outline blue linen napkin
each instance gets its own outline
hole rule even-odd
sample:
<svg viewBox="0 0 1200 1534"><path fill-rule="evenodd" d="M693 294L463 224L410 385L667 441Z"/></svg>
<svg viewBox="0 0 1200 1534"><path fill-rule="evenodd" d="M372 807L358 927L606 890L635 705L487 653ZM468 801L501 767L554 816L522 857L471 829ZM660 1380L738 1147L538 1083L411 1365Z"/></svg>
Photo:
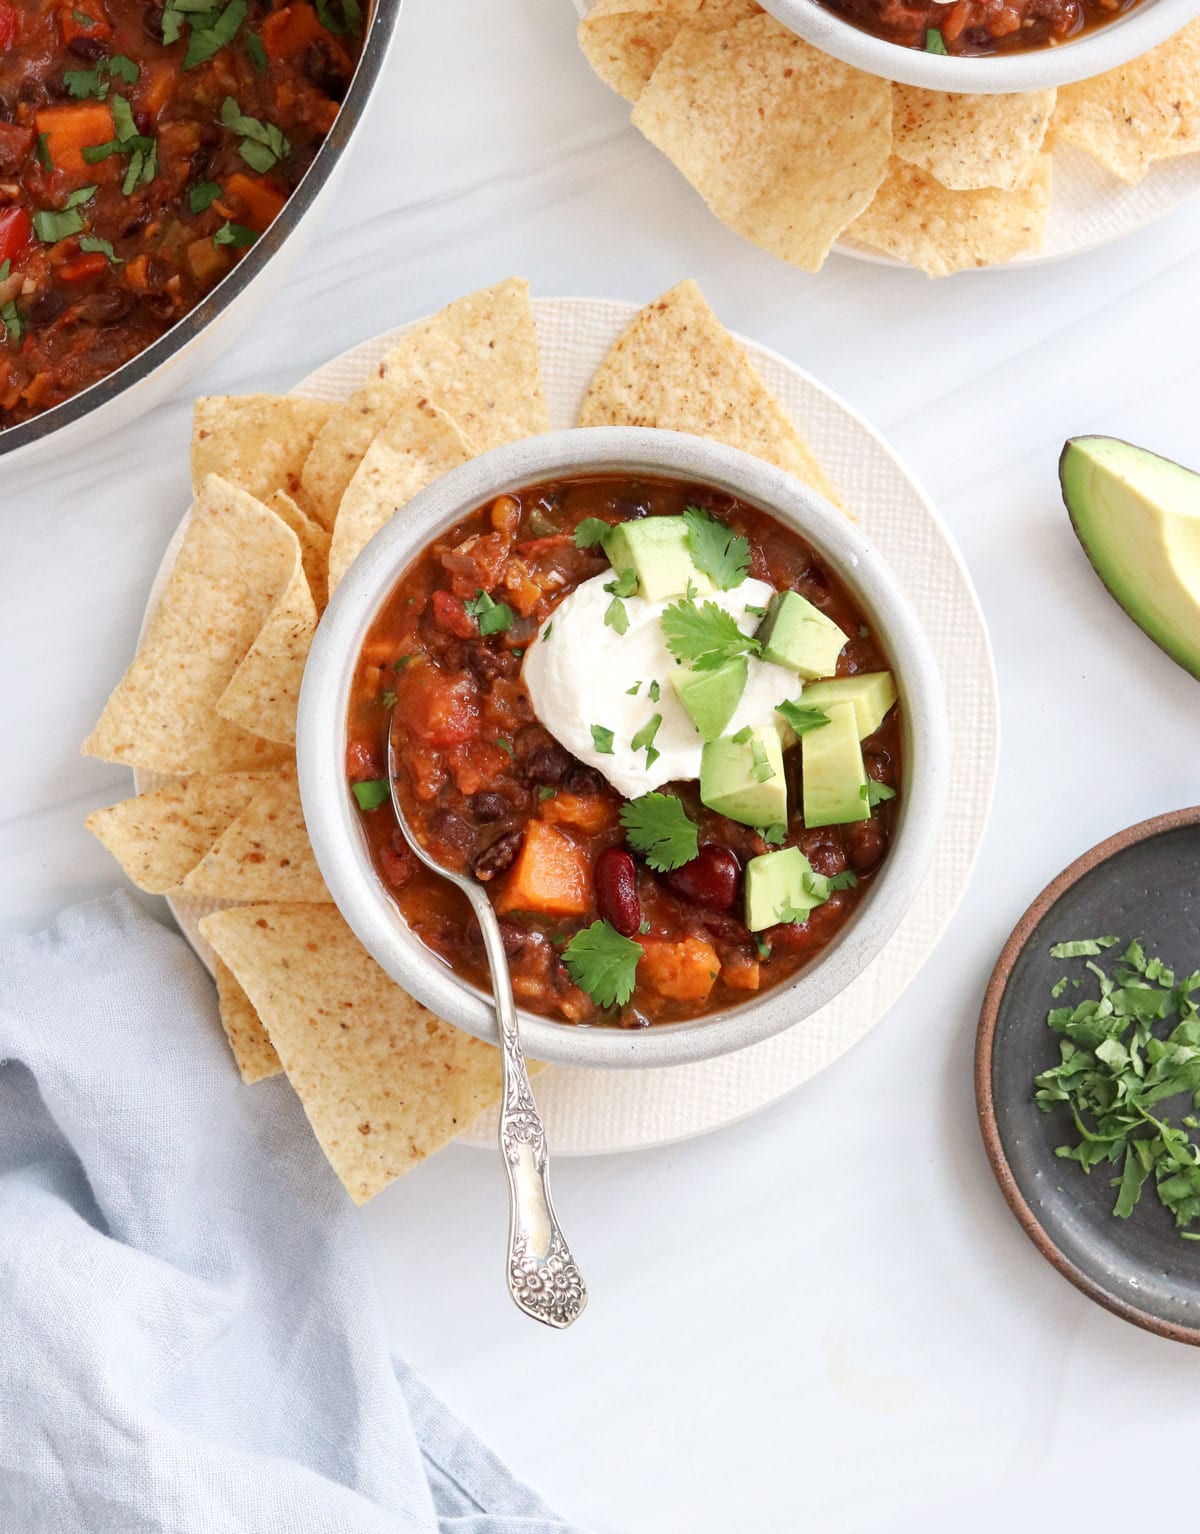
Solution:
<svg viewBox="0 0 1200 1534"><path fill-rule="evenodd" d="M69 910L45 933L0 939L0 1530L21 1534L390 1534L438 1530L466 1534L573 1534L439 1403L402 1363L391 1362L358 1222L282 1078L244 1089L226 1049L210 980L183 941L154 922L126 895Z"/></svg>

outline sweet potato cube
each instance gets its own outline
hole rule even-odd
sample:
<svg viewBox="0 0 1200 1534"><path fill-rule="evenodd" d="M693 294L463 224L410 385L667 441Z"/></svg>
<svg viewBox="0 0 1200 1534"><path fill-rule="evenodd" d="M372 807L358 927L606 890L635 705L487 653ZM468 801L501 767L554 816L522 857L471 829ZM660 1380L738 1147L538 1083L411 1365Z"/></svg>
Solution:
<svg viewBox="0 0 1200 1534"><path fill-rule="evenodd" d="M581 794L560 791L547 800L540 807L540 816L548 822L576 829L586 834L595 834L615 827L618 818L616 808L611 800L601 795Z"/></svg>
<svg viewBox="0 0 1200 1534"><path fill-rule="evenodd" d="M561 830L540 820L533 820L527 825L524 842L517 860L498 893L496 908L500 914L521 910L552 916L585 915L591 908L591 866L586 852Z"/></svg>
<svg viewBox="0 0 1200 1534"><path fill-rule="evenodd" d="M115 155L89 165L82 156L82 148L105 145L113 140L115 132L111 110L105 102L92 99L39 109L35 118L37 133L46 135L46 150L55 171L61 175L64 182L76 186L114 181L121 162Z"/></svg>
<svg viewBox="0 0 1200 1534"><path fill-rule="evenodd" d="M706 1001L721 968L718 954L711 944L699 937L690 937L679 942L659 939L643 939L643 957L638 966L638 977L641 982L665 998L686 1003L701 1004Z"/></svg>

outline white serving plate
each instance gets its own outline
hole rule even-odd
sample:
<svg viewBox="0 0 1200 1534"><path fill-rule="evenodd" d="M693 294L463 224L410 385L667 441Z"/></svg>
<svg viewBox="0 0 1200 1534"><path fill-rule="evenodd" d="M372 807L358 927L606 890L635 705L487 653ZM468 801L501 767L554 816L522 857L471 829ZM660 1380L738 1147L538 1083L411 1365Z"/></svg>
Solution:
<svg viewBox="0 0 1200 1534"><path fill-rule="evenodd" d="M928 877L893 938L859 978L830 1003L795 1028L736 1054L683 1066L635 1071L554 1068L538 1079L538 1098L556 1154L589 1154L665 1144L705 1132L763 1109L830 1064L884 1018L932 952L965 891L990 810L999 745L999 714L995 674L983 615L953 540L921 488L876 432L853 409L780 354L739 338L772 391L795 420L866 532L896 573L921 620L940 669L950 723L952 761L947 805ZM570 298L534 300L551 429L572 426L593 373L637 308L617 301ZM354 347L297 383L294 392L335 401L348 395L408 327L401 327ZM180 897L169 902L182 931L207 965L213 961L197 925L215 903ZM147 617L153 611L182 543L183 523L166 552L148 600ZM464 1142L494 1150L494 1130L487 1116L461 1136ZM162 780L137 772L137 791L146 791Z"/></svg>

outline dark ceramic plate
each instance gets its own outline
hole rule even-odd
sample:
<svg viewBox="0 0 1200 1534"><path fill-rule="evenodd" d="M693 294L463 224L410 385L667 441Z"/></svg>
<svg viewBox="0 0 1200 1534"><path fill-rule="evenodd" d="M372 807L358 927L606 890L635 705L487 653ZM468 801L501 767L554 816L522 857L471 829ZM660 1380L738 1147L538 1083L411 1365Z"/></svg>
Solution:
<svg viewBox="0 0 1200 1534"><path fill-rule="evenodd" d="M1088 1296L1126 1320L1172 1339L1200 1346L1200 1243L1182 1240L1149 1185L1129 1220L1117 1220L1110 1214L1115 1196L1107 1164L1086 1176L1076 1164L1055 1158L1054 1147L1071 1138L1071 1121L1065 1109L1043 1114L1033 1101L1032 1077L1058 1061L1057 1041L1045 1024L1051 987L1066 969L1075 975L1078 966L1048 957L1056 942L1108 934L1146 938L1154 952L1183 969L1200 968L1200 810L1174 812L1131 827L1086 853L1042 892L1013 932L992 975L981 1015L976 1052L976 1098L985 1145L1000 1187L1027 1235L1050 1262Z"/></svg>

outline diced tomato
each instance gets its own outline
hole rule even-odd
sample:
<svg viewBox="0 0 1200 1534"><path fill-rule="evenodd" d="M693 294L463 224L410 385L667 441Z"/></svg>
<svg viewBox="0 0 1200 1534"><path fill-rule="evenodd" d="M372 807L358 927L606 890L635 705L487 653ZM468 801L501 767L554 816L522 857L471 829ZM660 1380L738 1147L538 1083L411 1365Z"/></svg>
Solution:
<svg viewBox="0 0 1200 1534"><path fill-rule="evenodd" d="M360 740L356 740L350 743L347 752L347 775L352 782L363 781L375 781L382 777L384 771L381 758L373 749Z"/></svg>
<svg viewBox="0 0 1200 1534"><path fill-rule="evenodd" d="M0 2L0 51L6 50L12 47L16 40L20 20L18 12L12 7Z"/></svg>
<svg viewBox="0 0 1200 1534"><path fill-rule="evenodd" d="M281 210L286 200L286 194L271 182L260 177L251 177L235 172L226 182L223 196L234 206L231 216L259 233L264 232Z"/></svg>
<svg viewBox="0 0 1200 1534"><path fill-rule="evenodd" d="M69 283L77 283L86 281L99 275L107 269L108 261L106 256L98 251L82 254L63 263L56 268L56 274L61 281Z"/></svg>
<svg viewBox="0 0 1200 1534"><path fill-rule="evenodd" d="M458 638L467 639L478 637L478 626L476 620L467 613L462 599L444 590L439 589L432 594L432 605L435 623L439 629Z"/></svg>
<svg viewBox="0 0 1200 1534"><path fill-rule="evenodd" d="M32 223L30 215L27 210L19 206L14 206L0 210L0 262L15 258L29 242L32 236Z"/></svg>

